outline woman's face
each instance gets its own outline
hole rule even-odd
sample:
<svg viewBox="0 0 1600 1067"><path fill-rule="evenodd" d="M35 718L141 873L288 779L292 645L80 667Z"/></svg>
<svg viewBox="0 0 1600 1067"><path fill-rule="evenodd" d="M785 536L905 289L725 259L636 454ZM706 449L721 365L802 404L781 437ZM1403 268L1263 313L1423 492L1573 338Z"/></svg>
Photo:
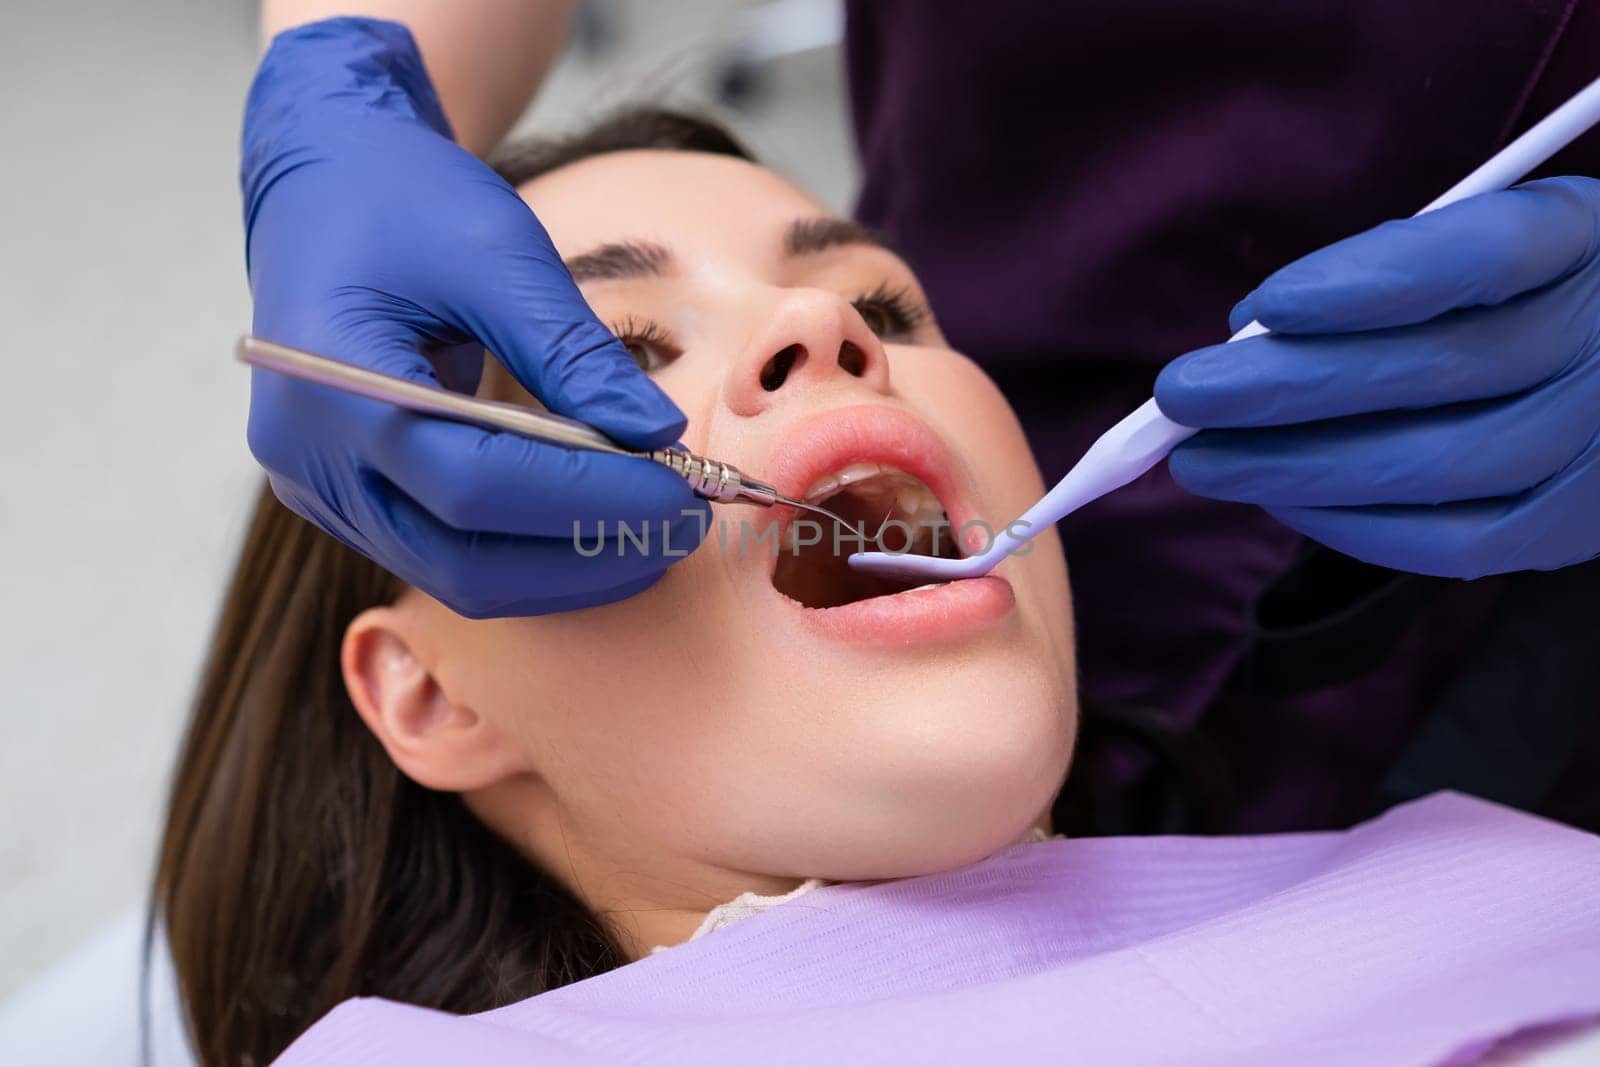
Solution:
<svg viewBox="0 0 1600 1067"><path fill-rule="evenodd" d="M1066 571L1053 530L987 578L894 595L854 580L833 553L831 530L794 528L823 542L797 554L784 540L789 510L716 505L707 540L648 590L620 603L538 618L468 621L414 591L393 609L408 618L408 641L449 700L496 730L515 770L467 796L478 813L595 904L609 878L685 883L705 891L704 908L735 892L792 878L867 879L912 875L976 860L1015 839L1044 815L1065 775L1076 722L1072 628ZM830 495L834 480L851 486L828 504L878 529L881 512L931 532L943 512L956 527L977 519L1002 528L1043 493L1042 481L1009 405L975 364L946 346L909 267L773 173L737 159L665 150L612 153L565 167L521 188L577 277L586 299L688 416L687 448L728 461L793 497ZM494 365L481 393L526 401L529 397ZM883 535L898 548L898 526Z"/></svg>

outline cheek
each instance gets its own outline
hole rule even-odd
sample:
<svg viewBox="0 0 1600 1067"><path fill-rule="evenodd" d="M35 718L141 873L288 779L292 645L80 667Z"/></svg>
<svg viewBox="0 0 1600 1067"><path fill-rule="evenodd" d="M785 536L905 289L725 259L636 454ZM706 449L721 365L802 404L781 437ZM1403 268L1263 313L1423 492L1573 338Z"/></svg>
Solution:
<svg viewBox="0 0 1600 1067"><path fill-rule="evenodd" d="M701 795L720 790L731 769L750 767L751 732L761 713L742 708L729 693L743 691L740 663L729 651L750 629L746 605L719 592L728 584L715 570L724 564L718 553L700 551L673 565L655 586L623 602L557 615L468 624L481 628L455 642L460 651L454 672L462 695L524 753L527 763L547 780L575 820L604 832L672 836L673 828L705 823L708 811L698 810Z"/></svg>

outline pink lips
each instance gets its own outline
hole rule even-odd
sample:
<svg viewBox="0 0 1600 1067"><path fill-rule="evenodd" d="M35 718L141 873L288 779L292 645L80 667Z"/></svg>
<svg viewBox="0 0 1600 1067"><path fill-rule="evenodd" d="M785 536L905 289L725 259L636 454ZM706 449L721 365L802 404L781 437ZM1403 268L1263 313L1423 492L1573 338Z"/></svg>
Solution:
<svg viewBox="0 0 1600 1067"><path fill-rule="evenodd" d="M763 472L780 491L798 499L821 476L855 462L874 462L898 468L922 480L939 499L953 528L984 517L972 514L970 476L944 442L919 419L899 409L880 405L861 405L814 414L791 425L776 444ZM1014 590L1005 579L992 574L983 578L962 580L927 589L915 589L832 608L809 608L773 591L806 627L822 636L861 646L903 648L925 642L953 640L968 636L1011 614L1015 606ZM792 516L785 514L778 521L784 525Z"/></svg>
<svg viewBox="0 0 1600 1067"><path fill-rule="evenodd" d="M960 580L932 588L915 589L832 608L809 608L774 592L799 618L800 623L821 636L863 647L904 648L925 642L952 641L967 637L1012 614L1016 599L1009 581L992 574L977 578Z"/></svg>

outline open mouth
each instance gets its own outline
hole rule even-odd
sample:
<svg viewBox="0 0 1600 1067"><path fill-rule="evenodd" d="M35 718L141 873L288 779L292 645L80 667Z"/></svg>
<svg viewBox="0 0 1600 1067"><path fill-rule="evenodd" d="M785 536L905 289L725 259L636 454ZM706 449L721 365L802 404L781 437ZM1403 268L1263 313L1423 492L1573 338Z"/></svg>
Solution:
<svg viewBox="0 0 1600 1067"><path fill-rule="evenodd" d="M843 526L811 512L799 512L785 526L771 583L777 591L809 608L832 608L904 592L916 584L850 569L846 559L854 551L876 550L954 558L963 556L944 504L921 478L893 466L874 462L855 462L816 479L800 498L829 510L844 520Z"/></svg>

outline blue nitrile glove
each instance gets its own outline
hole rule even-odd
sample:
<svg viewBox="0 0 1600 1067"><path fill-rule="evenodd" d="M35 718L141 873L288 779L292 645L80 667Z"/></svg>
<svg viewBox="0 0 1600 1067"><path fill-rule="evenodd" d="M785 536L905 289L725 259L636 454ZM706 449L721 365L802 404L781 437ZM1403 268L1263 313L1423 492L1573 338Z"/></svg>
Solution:
<svg viewBox="0 0 1600 1067"><path fill-rule="evenodd" d="M255 335L432 385L475 389L486 345L524 386L556 412L588 422L629 446L645 449L674 443L686 420L588 308L536 217L504 181L455 143L410 33L397 23L340 17L278 35L259 68L246 108L241 169ZM298 514L466 616L537 615L618 600L650 586L678 555L700 543L708 508L675 473L644 460L564 449L421 416L256 369L253 379L248 440L280 499ZM649 553L617 545L617 521L649 530ZM594 552L601 521L608 540ZM662 552L665 528L674 556Z"/></svg>
<svg viewBox="0 0 1600 1067"><path fill-rule="evenodd" d="M1524 569L1550 570L1600 555L1600 180L1558 177L1484 195L1412 219L1391 222L1313 253L1275 273L1232 311L1235 330L1255 318L1273 334L1185 354L1161 371L1154 394L1163 412L1180 423L1207 428L1174 450L1169 464L1175 480L1200 496L1259 504L1281 521L1326 545L1369 562L1414 572L1464 578Z"/></svg>

